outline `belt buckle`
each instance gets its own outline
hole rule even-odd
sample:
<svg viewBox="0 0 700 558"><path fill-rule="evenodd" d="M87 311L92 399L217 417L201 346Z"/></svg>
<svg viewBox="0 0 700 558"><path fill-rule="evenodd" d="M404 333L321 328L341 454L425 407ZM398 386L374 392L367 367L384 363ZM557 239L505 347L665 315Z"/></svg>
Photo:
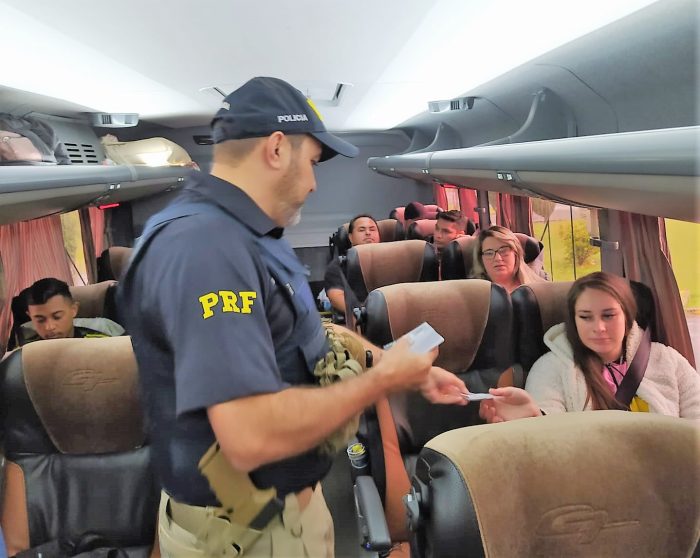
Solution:
<svg viewBox="0 0 700 558"><path fill-rule="evenodd" d="M249 526L250 528L261 531L278 515L281 515L284 509L284 501L279 498L276 496L270 500L251 522Z"/></svg>

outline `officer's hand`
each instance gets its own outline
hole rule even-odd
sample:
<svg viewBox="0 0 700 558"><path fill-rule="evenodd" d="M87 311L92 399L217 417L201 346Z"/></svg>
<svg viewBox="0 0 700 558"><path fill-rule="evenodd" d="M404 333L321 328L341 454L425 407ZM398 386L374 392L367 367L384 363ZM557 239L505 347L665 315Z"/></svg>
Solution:
<svg viewBox="0 0 700 558"><path fill-rule="evenodd" d="M534 400L525 390L513 387L506 387L502 388L493 388L488 391L495 396L493 400L483 400L480 405L479 415L489 423L495 423L502 422L529 417L540 416L541 412Z"/></svg>
<svg viewBox="0 0 700 558"><path fill-rule="evenodd" d="M438 355L437 348L427 353L420 354L412 351L410 342L406 338L401 338L389 349L383 352L380 364L375 367L376 372L380 373L388 391L394 391L406 389L418 389L427 379L432 363Z"/></svg>
<svg viewBox="0 0 700 558"><path fill-rule="evenodd" d="M433 366L430 371L426 380L420 387L421 393L426 399L432 403L466 405L467 401L462 394L468 391L463 381L456 375L442 368Z"/></svg>

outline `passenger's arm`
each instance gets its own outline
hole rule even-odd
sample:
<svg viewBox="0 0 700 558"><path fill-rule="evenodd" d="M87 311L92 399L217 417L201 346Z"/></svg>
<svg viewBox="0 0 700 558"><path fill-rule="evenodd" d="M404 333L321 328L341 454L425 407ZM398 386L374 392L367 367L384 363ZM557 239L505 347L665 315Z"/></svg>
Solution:
<svg viewBox="0 0 700 558"><path fill-rule="evenodd" d="M383 354L382 361L363 375L325 387L289 388L279 392L245 397L214 405L207 409L209 420L223 452L234 468L247 472L266 464L302 453L314 447L347 421L380 398L392 392L407 389L416 389L424 383L431 369L431 364L437 355L437 351L421 355L411 352L407 341L401 341Z"/></svg>
<svg viewBox="0 0 700 558"><path fill-rule="evenodd" d="M567 380L574 381L573 363L564 363L554 353L550 352L541 356L534 364L528 374L525 386L525 390L529 393L542 411L547 414L566 412L572 410L584 410L582 409L568 409L567 407L563 381Z"/></svg>
<svg viewBox="0 0 700 558"><path fill-rule="evenodd" d="M344 290L336 288L331 288L326 291L326 293L334 309L335 309L345 315L346 309L344 295Z"/></svg>
<svg viewBox="0 0 700 558"><path fill-rule="evenodd" d="M502 388L491 388L488 392L495 396L493 400L483 400L480 405L479 415L489 423L505 422L518 419L532 417L541 416L542 413L533 398L523 389L512 387L506 387Z"/></svg>
<svg viewBox="0 0 700 558"><path fill-rule="evenodd" d="M679 413L681 418L695 419L696 421L700 421L700 375L689 363L683 356L672 348L667 348L674 352L678 363L676 368L678 377L679 399Z"/></svg>

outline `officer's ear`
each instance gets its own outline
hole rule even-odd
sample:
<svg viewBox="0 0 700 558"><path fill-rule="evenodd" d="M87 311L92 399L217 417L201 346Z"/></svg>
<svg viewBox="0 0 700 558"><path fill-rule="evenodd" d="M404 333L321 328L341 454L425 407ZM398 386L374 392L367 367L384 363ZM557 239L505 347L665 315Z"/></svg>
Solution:
<svg viewBox="0 0 700 558"><path fill-rule="evenodd" d="M263 155L266 163L275 169L281 169L284 165L284 158L285 136L282 132L276 131L266 138L264 144Z"/></svg>

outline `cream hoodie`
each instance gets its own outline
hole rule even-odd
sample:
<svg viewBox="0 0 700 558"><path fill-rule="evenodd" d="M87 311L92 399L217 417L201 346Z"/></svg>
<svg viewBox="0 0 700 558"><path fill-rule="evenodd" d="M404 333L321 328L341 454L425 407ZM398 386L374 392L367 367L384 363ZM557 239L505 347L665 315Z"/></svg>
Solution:
<svg viewBox="0 0 700 558"><path fill-rule="evenodd" d="M544 342L551 350L536 361L529 373L525 388L533 397L543 411L548 414L560 412L591 410L590 402L586 406L587 388L583 374L574 364L572 349L566 337L565 326L562 322L550 328L544 336ZM700 375L675 349L653 341L646 371L636 394L649 404L650 412L684 418L700 419ZM629 363L632 359L641 341L642 331L635 322L627 338L626 354Z"/></svg>

